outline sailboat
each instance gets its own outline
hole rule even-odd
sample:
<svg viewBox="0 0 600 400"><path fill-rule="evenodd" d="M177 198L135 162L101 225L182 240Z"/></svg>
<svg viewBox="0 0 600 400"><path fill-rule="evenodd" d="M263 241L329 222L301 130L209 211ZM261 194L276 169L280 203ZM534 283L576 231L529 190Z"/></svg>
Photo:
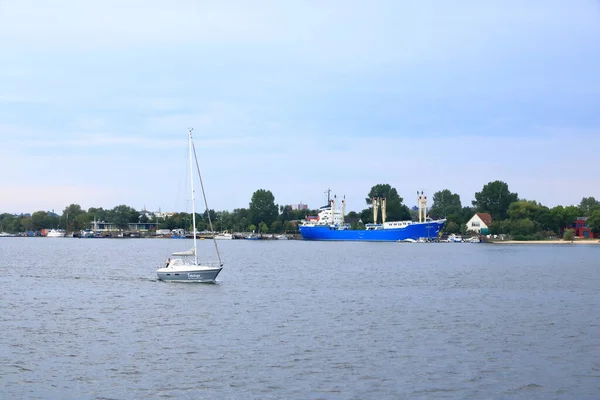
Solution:
<svg viewBox="0 0 600 400"><path fill-rule="evenodd" d="M218 262L199 263L197 251L196 224L195 199L194 182L194 159L199 179L206 208L208 211L208 206L204 189L192 136L192 128L189 128L188 137L191 189L192 217L193 229L193 248L185 251L172 253L173 259L169 258L163 267L157 269L158 279L166 281L189 282L214 282L216 278L223 268L223 265L216 240L213 238L217 256ZM212 232L212 223L209 212L207 211L210 228Z"/></svg>

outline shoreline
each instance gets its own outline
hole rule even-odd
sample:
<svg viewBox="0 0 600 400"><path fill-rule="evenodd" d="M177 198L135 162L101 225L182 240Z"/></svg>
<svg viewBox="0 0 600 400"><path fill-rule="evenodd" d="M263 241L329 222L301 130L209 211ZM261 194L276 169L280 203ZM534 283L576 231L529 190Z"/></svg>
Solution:
<svg viewBox="0 0 600 400"><path fill-rule="evenodd" d="M494 241L490 241L487 243L494 244L540 244L563 245L600 245L600 240L596 239L567 241L560 239L555 240L534 240L526 241L514 240Z"/></svg>

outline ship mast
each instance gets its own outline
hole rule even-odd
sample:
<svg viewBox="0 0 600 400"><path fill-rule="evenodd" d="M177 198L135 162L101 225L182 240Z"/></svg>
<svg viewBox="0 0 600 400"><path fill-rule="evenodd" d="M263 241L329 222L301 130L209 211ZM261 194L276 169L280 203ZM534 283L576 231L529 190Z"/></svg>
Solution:
<svg viewBox="0 0 600 400"><path fill-rule="evenodd" d="M325 192L327 195L327 204L330 204L330 197L331 189L327 189Z"/></svg>
<svg viewBox="0 0 600 400"><path fill-rule="evenodd" d="M426 220L427 204L427 198L422 189L419 194L419 191L417 191L418 197L418 214L419 222L425 222Z"/></svg>

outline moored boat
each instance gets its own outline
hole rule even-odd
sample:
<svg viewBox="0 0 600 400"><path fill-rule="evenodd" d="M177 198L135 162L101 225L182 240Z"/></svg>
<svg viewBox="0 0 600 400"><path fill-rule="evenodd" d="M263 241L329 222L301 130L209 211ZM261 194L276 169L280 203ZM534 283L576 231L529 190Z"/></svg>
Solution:
<svg viewBox="0 0 600 400"><path fill-rule="evenodd" d="M328 199L329 204L320 208L317 217L308 218L299 225L299 230L302 238L306 240L329 241L404 241L408 239L416 241L422 238L436 238L446 219L434 220L426 216L426 197L421 194L419 198L419 221L386 221L385 208L385 198L373 198L374 223L365 225L365 229L351 229L349 224L344 223L344 208L345 204L343 199L341 210L335 209L335 199ZM382 208L382 223L377 223L377 208L380 204Z"/></svg>
<svg viewBox="0 0 600 400"><path fill-rule="evenodd" d="M54 238L61 237L65 237L67 232L61 229L51 229L49 230L48 230L45 236L48 237Z"/></svg>
<svg viewBox="0 0 600 400"><path fill-rule="evenodd" d="M214 238L218 240L232 240L233 238L233 234L226 231L224 231L220 233L215 235Z"/></svg>

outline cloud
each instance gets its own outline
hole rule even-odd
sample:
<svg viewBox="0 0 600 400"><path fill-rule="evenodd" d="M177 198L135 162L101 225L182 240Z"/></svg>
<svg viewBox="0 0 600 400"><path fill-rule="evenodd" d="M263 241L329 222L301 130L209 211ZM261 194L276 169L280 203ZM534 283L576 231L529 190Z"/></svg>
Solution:
<svg viewBox="0 0 600 400"><path fill-rule="evenodd" d="M128 203L136 207L179 207L175 198L185 198L186 132L192 126L213 208L224 209L246 206L254 189L272 189L278 202L321 204L325 188L347 195L350 209L362 208L367 191L376 183L390 183L412 204L414 190L423 188L431 192L447 188L460 194L465 204L489 180L502 179L523 196L547 203L570 203L594 192L598 179L586 168L576 168L574 156L598 145L600 96L597 5L586 2L539 1L455 2L340 1L260 2L144 1L82 3L66 0L45 4L28 0L0 3L0 48L4 56L0 71L0 161L0 186L14 187L24 182L32 186L85 187L96 185L109 189L96 205ZM37 197L41 208L45 197Z"/></svg>

